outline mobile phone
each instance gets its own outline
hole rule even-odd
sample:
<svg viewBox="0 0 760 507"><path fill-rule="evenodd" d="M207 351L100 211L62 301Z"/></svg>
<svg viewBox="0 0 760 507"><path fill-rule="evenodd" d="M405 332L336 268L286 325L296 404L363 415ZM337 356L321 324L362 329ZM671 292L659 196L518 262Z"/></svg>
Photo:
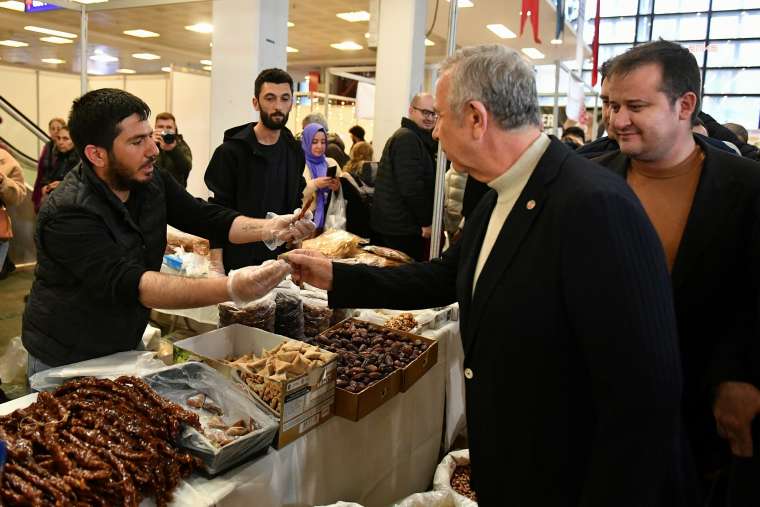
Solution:
<svg viewBox="0 0 760 507"><path fill-rule="evenodd" d="M327 171L326 176L330 178L335 178L337 174L337 166L329 166L327 169Z"/></svg>

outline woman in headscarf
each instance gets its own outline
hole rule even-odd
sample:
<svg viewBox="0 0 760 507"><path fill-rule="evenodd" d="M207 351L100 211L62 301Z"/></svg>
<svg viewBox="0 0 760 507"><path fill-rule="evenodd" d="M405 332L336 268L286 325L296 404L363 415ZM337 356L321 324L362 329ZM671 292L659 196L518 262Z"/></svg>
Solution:
<svg viewBox="0 0 760 507"><path fill-rule="evenodd" d="M303 206L313 197L312 203L309 209L313 212L317 231L320 232L324 229L325 219L330 202L332 192L340 192L340 181L341 171L337 162L333 159L325 156L327 144L327 135L323 126L313 122L305 127L301 138L302 148L305 154L306 164L304 171L304 178L307 184L303 194ZM328 176L328 172L332 173L332 169L327 169L335 167L334 176Z"/></svg>

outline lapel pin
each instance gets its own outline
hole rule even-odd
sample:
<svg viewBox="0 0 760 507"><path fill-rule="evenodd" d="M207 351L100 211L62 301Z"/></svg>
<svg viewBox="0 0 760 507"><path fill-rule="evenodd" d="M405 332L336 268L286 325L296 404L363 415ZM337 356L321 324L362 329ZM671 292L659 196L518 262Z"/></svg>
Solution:
<svg viewBox="0 0 760 507"><path fill-rule="evenodd" d="M535 208L536 204L535 200L530 199L526 204L526 208L529 210L531 210Z"/></svg>

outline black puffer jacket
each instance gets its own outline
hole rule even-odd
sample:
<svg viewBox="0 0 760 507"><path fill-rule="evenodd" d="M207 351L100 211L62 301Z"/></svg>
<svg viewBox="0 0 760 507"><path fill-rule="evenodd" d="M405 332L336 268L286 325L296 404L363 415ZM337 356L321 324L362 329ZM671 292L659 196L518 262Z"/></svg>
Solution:
<svg viewBox="0 0 760 507"><path fill-rule="evenodd" d="M437 142L433 140L431 132L424 131L411 120L403 117L401 126L385 144L377 174L372 213L372 226L374 231L383 235L397 236L420 235L422 227L430 226L432 222L435 180L435 164L437 152Z"/></svg>

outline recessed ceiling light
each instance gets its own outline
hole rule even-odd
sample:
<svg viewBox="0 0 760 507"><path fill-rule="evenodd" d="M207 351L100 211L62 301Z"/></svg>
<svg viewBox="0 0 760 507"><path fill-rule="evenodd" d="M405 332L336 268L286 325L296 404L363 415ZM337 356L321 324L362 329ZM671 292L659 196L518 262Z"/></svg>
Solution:
<svg viewBox="0 0 760 507"><path fill-rule="evenodd" d="M518 36L504 25L502 24L490 24L485 27L494 33L494 34L503 39L514 38Z"/></svg>
<svg viewBox="0 0 760 507"><path fill-rule="evenodd" d="M47 35L63 37L70 38L77 38L76 34L55 30L34 26L25 26L24 29L29 31L46 34Z"/></svg>
<svg viewBox="0 0 760 507"><path fill-rule="evenodd" d="M287 49L286 49L288 53L298 53L299 51L298 49L288 46L287 45Z"/></svg>
<svg viewBox="0 0 760 507"><path fill-rule="evenodd" d="M203 66L203 70L211 72L212 70L212 66Z"/></svg>
<svg viewBox="0 0 760 507"><path fill-rule="evenodd" d="M365 32L364 37L367 39L371 38L370 37L370 32Z"/></svg>
<svg viewBox="0 0 760 507"><path fill-rule="evenodd" d="M475 6L471 0L458 0L457 4L458 8L467 8ZM450 0L446 0L449 2L450 4Z"/></svg>
<svg viewBox="0 0 760 507"><path fill-rule="evenodd" d="M532 59L541 59L545 58L545 56L542 52L535 48L529 47L527 48L522 48L522 52Z"/></svg>
<svg viewBox="0 0 760 507"><path fill-rule="evenodd" d="M193 31L199 33L213 33L213 25L206 23L197 23L197 24L186 26L185 27L186 30Z"/></svg>
<svg viewBox="0 0 760 507"><path fill-rule="evenodd" d="M171 72L172 70L172 68L168 66L164 66L166 67L161 67L161 71L167 72Z"/></svg>
<svg viewBox="0 0 760 507"><path fill-rule="evenodd" d="M131 55L131 56L138 59L145 60L156 60L162 58L158 55L149 53L135 53Z"/></svg>
<svg viewBox="0 0 760 507"><path fill-rule="evenodd" d="M346 21L351 22L355 22L370 21L370 13L366 11L353 11L349 12L337 13L336 16Z"/></svg>
<svg viewBox="0 0 760 507"><path fill-rule="evenodd" d="M4 46L13 47L25 47L29 46L29 44L25 42L18 41L12 40L2 40L1 42L0 40L0 45Z"/></svg>
<svg viewBox="0 0 760 507"><path fill-rule="evenodd" d="M159 37L160 35L158 33L142 29L135 29L131 30L127 30L123 31L124 34L136 37L143 38Z"/></svg>
<svg viewBox="0 0 760 507"><path fill-rule="evenodd" d="M296 25L292 22L288 21L287 24L288 28L294 27Z"/></svg>
<svg viewBox="0 0 760 507"><path fill-rule="evenodd" d="M65 60L54 58L43 58L45 59L41 59L41 62L55 65L65 63Z"/></svg>
<svg viewBox="0 0 760 507"><path fill-rule="evenodd" d="M0 8L3 8L20 12L25 12L25 4L21 1L17 1L12 0L8 1L4 1L0 2Z"/></svg>
<svg viewBox="0 0 760 507"><path fill-rule="evenodd" d="M41 41L56 44L69 44L74 42L72 39L60 37L49 36L47 37L41 37L40 39Z"/></svg>
<svg viewBox="0 0 760 507"><path fill-rule="evenodd" d="M82 4L90 4L103 3L108 2L108 0L71 0L73 1Z"/></svg>
<svg viewBox="0 0 760 507"><path fill-rule="evenodd" d="M96 54L89 57L91 60L103 63L108 63L117 62L119 58L100 52L96 52Z"/></svg>
<svg viewBox="0 0 760 507"><path fill-rule="evenodd" d="M117 70L117 73L126 74L136 74L136 71L132 69L125 68L121 68Z"/></svg>
<svg viewBox="0 0 760 507"><path fill-rule="evenodd" d="M200 63L203 65L210 66L212 65L212 61L207 59L203 59L205 60L200 60L199 64Z"/></svg>
<svg viewBox="0 0 760 507"><path fill-rule="evenodd" d="M559 45L563 44L563 40L561 39L557 39L555 38L550 41L551 44L555 45Z"/></svg>
<svg viewBox="0 0 760 507"><path fill-rule="evenodd" d="M362 46L352 41L343 41L344 42L330 44L332 48L347 51L360 50L364 48Z"/></svg>
<svg viewBox="0 0 760 507"><path fill-rule="evenodd" d="M435 44L435 42L431 40L426 38L424 42L424 45L427 46L434 46Z"/></svg>

